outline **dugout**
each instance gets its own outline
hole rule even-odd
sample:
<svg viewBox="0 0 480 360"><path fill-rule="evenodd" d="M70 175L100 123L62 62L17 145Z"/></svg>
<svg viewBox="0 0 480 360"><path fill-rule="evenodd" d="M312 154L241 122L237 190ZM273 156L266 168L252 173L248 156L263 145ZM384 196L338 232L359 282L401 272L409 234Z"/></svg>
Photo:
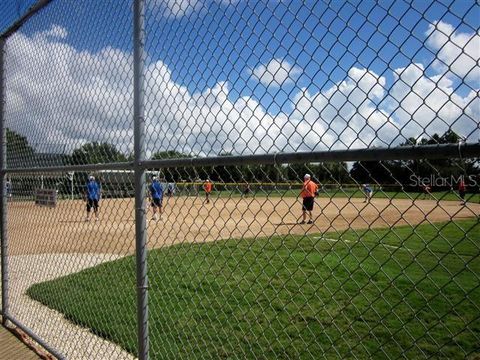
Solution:
<svg viewBox="0 0 480 360"><path fill-rule="evenodd" d="M69 180L68 179L68 173L60 172L55 172L53 173L40 174L38 173L11 173L8 177L9 188L8 190L10 199L14 201L35 201L37 190L44 190L46 189L55 190L56 194L62 194L68 191Z"/></svg>

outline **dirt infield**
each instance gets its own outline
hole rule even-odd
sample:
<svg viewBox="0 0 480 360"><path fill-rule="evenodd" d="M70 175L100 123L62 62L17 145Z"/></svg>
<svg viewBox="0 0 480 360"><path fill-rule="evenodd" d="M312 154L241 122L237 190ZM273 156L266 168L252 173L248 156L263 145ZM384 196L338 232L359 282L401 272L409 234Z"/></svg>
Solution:
<svg viewBox="0 0 480 360"><path fill-rule="evenodd" d="M250 238L277 235L315 233L327 231L340 231L349 228L360 228L394 226L408 223L413 225L426 221L434 222L476 216L480 213L480 204L470 204L461 207L456 201L404 200L375 199L369 204L364 204L361 199L321 198L317 200L314 211L315 221L314 225L300 225L296 224L301 212L300 200L293 198L214 198L210 204L205 204L202 197L181 197L164 201L165 210L162 220L151 222L151 212L148 208L148 248L156 248L184 242L200 242L231 238ZM135 237L134 206L133 199L106 199L101 201L100 221L85 222L85 202L68 200L59 202L56 208L37 207L31 202L10 202L8 206L9 255L51 253L103 253L130 254L134 252Z"/></svg>

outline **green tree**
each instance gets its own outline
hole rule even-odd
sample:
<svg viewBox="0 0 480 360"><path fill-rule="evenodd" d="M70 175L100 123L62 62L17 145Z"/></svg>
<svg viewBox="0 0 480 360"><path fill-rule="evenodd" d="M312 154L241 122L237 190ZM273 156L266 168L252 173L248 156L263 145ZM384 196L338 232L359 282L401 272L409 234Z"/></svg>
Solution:
<svg viewBox="0 0 480 360"><path fill-rule="evenodd" d="M394 181L390 171L387 164L383 162L377 161L358 161L353 164L350 174L353 179L359 183L391 183Z"/></svg>
<svg viewBox="0 0 480 360"><path fill-rule="evenodd" d="M168 182L180 182L185 181L190 182L194 180L197 176L196 169L189 167L170 167L172 168L153 169L149 169L154 171L158 170L160 178ZM152 160L181 159L190 157L188 156L190 155L183 153L173 150L167 150L165 151L158 151L154 153L151 157Z"/></svg>
<svg viewBox="0 0 480 360"><path fill-rule="evenodd" d="M335 183L337 182L341 184L351 182L351 181L347 165L345 162L337 162L333 163L332 162L328 163L319 163L317 173L315 174L319 181L323 183Z"/></svg>
<svg viewBox="0 0 480 360"><path fill-rule="evenodd" d="M452 159L416 160L409 161L405 164L420 177L427 177L432 174L445 177L452 176L459 176L473 169L470 168L471 161L467 161L463 163L458 159ZM424 145L451 144L457 144L462 138L452 130L448 130L442 135L434 134L429 138L422 138L417 144Z"/></svg>
<svg viewBox="0 0 480 360"><path fill-rule="evenodd" d="M26 137L21 135L14 131L6 127L6 135L7 145L6 143L7 151L7 167L15 167L28 166L34 163L35 150L31 147Z"/></svg>
<svg viewBox="0 0 480 360"><path fill-rule="evenodd" d="M122 153L113 145L108 143L103 143L93 142L85 144L79 148L74 150L71 155L69 160L70 164L76 165L89 164L110 163L119 162L123 162L127 161L127 157Z"/></svg>
<svg viewBox="0 0 480 360"><path fill-rule="evenodd" d="M163 151L155 152L151 157L152 160L165 159L170 159L185 158L189 157L189 155L173 150L166 150L168 151Z"/></svg>
<svg viewBox="0 0 480 360"><path fill-rule="evenodd" d="M450 177L457 178L461 176L479 175L480 171L478 164L478 159L466 159L448 158L450 159L414 160L397 160L383 161L355 162L352 167L350 174L357 182L375 182L391 184L402 184L404 188L408 188L412 186L412 176L419 179L424 179L428 180L431 176L448 178ZM435 133L431 137L418 139L414 138L409 138L399 146L433 145L444 144L457 144L462 138L452 130L448 130L442 135ZM418 190L418 188L412 190Z"/></svg>

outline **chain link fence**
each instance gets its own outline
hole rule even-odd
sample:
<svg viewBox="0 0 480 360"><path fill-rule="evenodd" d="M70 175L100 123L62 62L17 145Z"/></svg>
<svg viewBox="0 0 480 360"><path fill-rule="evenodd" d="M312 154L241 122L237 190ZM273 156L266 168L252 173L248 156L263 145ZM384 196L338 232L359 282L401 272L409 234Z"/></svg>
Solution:
<svg viewBox="0 0 480 360"><path fill-rule="evenodd" d="M2 313L4 324L16 325L56 357L69 359L276 358L478 358L480 346L480 102L478 96L480 80L480 7L476 1L316 1L132 0L92 2L40 1L26 12L16 11L17 22L8 19L19 2L12 1L0 13L6 18L0 43L0 128L2 135Z"/></svg>

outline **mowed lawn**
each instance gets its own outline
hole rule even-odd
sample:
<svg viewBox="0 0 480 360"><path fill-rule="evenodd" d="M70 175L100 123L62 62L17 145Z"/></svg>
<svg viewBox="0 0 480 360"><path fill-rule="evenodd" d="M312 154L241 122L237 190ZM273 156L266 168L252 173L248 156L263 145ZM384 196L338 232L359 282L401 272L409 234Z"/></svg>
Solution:
<svg viewBox="0 0 480 360"><path fill-rule="evenodd" d="M351 230L340 233L218 241L213 243L177 245L149 252L149 314L151 357L155 359L190 358L321 358L382 358L403 356L410 358L437 357L461 359L474 355L480 348L480 223L478 218L447 223L356 231ZM27 292L31 297L65 314L67 318L120 345L135 355L136 351L135 265L133 257L127 257L51 281L32 286Z"/></svg>
<svg viewBox="0 0 480 360"><path fill-rule="evenodd" d="M380 191L374 190L373 198L402 199L422 200L455 201L462 201L457 191L444 191L432 192L430 197L421 192L387 191ZM277 189L270 186L264 186L247 195L250 197L261 197L265 196L272 197L298 197L302 188L286 190L281 188ZM319 192L319 197L324 198L365 198L365 194L359 189L346 188L344 189L327 189ZM238 197L243 196L241 184L237 187L231 187L227 190L217 191L213 190L212 197ZM480 203L480 193L468 193L464 196L466 201L474 203ZM182 195L182 192L177 193ZM204 193L200 192L201 196Z"/></svg>

